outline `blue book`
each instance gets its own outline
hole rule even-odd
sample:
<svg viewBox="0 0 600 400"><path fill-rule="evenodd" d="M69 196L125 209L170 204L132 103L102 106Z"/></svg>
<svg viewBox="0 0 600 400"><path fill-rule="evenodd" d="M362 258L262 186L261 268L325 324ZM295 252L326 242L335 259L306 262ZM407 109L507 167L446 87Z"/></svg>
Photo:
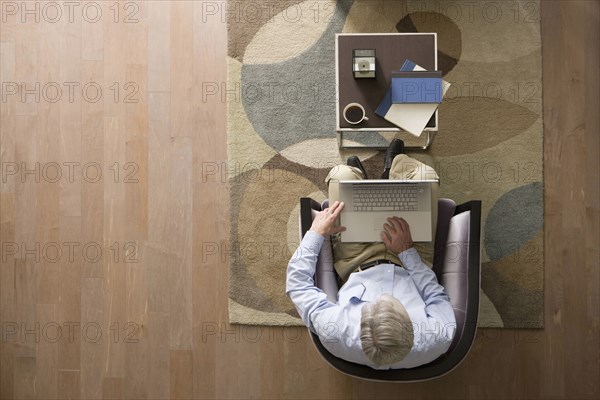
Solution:
<svg viewBox="0 0 600 400"><path fill-rule="evenodd" d="M389 87L384 97L379 104L374 113L384 118L386 117L386 115L391 107L392 106L392 102L391 97L392 96L391 87Z"/></svg>
<svg viewBox="0 0 600 400"><path fill-rule="evenodd" d="M391 85L386 92L384 97L378 106L375 111L376 114L384 118L385 118L392 105L392 90ZM413 62L409 60L405 60L405 61L400 70L401 71L413 71L417 65Z"/></svg>
<svg viewBox="0 0 600 400"><path fill-rule="evenodd" d="M392 103L396 104L403 103L441 103L442 99L442 84L441 71L393 71L391 81Z"/></svg>
<svg viewBox="0 0 600 400"><path fill-rule="evenodd" d="M392 89L391 84L379 105L375 111L376 114L407 132L417 137L421 134L434 114L439 105L438 103L402 103L392 104ZM401 68L401 71L425 71L422 67L407 59ZM442 97L449 87L450 84L442 80Z"/></svg>

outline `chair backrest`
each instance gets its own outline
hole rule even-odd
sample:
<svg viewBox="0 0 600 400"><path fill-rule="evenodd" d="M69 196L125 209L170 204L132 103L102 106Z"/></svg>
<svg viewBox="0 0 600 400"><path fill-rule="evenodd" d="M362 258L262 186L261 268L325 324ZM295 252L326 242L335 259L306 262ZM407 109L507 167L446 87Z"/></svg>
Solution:
<svg viewBox="0 0 600 400"><path fill-rule="evenodd" d="M457 322L456 334L452 344L447 353L430 363L412 369L382 370L375 370L369 367L345 361L334 356L325 349L317 335L311 333L312 341L319 352L330 365L342 372L358 378L381 381L411 382L435 378L450 372L465 358L475 338L479 309L480 271L481 202L474 200L456 206L452 200L442 198L438 203L438 217L435 244L433 269L442 285L446 289L454 309ZM333 268L333 255L330 241L326 241L323 246L319 255L315 279L315 285L325 291L331 301L337 301L337 276ZM300 231L302 238L310 226L316 212L321 210L321 205L312 199L301 198Z"/></svg>

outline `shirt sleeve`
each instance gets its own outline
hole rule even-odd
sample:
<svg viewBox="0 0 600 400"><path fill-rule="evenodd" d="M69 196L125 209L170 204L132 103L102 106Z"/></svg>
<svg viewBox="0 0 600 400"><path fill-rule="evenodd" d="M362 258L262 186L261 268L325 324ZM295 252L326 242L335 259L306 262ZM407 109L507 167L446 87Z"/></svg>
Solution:
<svg viewBox="0 0 600 400"><path fill-rule="evenodd" d="M456 327L456 321L453 309L448 296L445 292L443 287L438 282L434 272L428 266L424 264L415 248L411 248L399 254L399 258L408 272L424 302L427 319L422 326L416 327L422 336L421 342L428 351L442 353L446 351L453 339Z"/></svg>
<svg viewBox="0 0 600 400"><path fill-rule="evenodd" d="M399 254L398 256L406 270L410 275L426 305L428 306L435 303L439 300L449 302L449 298L445 292L444 289L438 282L434 272L429 267L423 263L416 249L413 247Z"/></svg>
<svg viewBox="0 0 600 400"><path fill-rule="evenodd" d="M294 304L304 324L313 332L318 333L311 320L311 315L319 310L318 314L328 308L334 307L337 305L329 301L325 293L314 285L314 278L317 260L324 238L316 232L308 231L289 262L287 267L286 292Z"/></svg>

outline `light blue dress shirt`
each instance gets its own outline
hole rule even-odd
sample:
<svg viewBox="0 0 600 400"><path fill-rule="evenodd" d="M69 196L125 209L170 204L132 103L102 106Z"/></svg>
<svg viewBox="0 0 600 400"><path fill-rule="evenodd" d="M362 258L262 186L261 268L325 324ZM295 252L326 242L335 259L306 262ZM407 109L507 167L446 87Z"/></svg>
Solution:
<svg viewBox="0 0 600 400"><path fill-rule="evenodd" d="M333 355L348 361L369 366L376 369L388 369L411 368L433 361L448 350L455 333L456 322L452 306L444 289L438 282L433 271L423 263L416 249L412 248L397 255L405 268L389 264L383 264L372 267L364 271L352 273L347 281L339 290L337 304L329 301L325 293L314 285L314 276L318 254L325 239L314 231L308 231L289 263L287 271L286 292L294 303L301 318L308 328L317 334L323 344ZM391 366L376 366L366 356L362 350L360 335L361 309L364 304L376 301L379 296L386 293L392 295L403 304L412 322L414 331L413 347L408 355L402 360Z"/></svg>

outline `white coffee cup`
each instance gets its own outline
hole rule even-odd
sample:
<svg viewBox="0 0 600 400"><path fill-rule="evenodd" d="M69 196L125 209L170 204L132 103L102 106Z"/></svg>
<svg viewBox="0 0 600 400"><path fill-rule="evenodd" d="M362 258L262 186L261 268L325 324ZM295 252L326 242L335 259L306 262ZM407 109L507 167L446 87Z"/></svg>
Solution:
<svg viewBox="0 0 600 400"><path fill-rule="evenodd" d="M343 112L343 116L344 120L350 124L354 124L353 125L361 123L362 121L369 120L368 116L367 118L365 109L361 104L357 103L350 103L344 108ZM352 120L348 118L347 112L353 108L359 108L361 117L355 120Z"/></svg>

